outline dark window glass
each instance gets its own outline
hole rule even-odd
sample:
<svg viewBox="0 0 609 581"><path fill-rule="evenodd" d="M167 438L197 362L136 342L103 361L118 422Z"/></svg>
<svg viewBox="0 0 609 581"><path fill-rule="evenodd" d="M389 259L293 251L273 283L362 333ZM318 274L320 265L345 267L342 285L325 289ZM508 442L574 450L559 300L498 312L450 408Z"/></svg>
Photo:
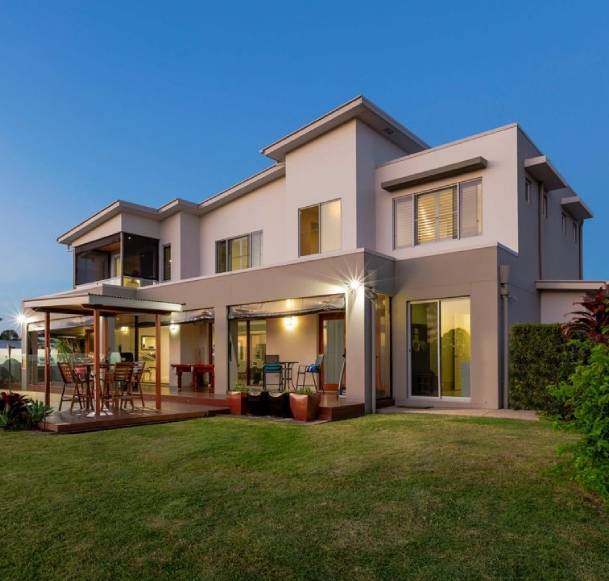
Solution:
<svg viewBox="0 0 609 581"><path fill-rule="evenodd" d="M216 273L222 273L227 271L227 245L225 240L216 242Z"/></svg>
<svg viewBox="0 0 609 581"><path fill-rule="evenodd" d="M105 252L94 250L77 251L75 259L76 261L75 284L79 285L102 280L110 278L110 255Z"/></svg>
<svg viewBox="0 0 609 581"><path fill-rule="evenodd" d="M152 280L158 280L158 262L159 244L157 239L150 238L137 235L124 233L123 236L123 274L128 277L139 279Z"/></svg>
<svg viewBox="0 0 609 581"><path fill-rule="evenodd" d="M172 262L171 253L171 245L165 245L163 248L163 280L166 281L171 280L171 266Z"/></svg>

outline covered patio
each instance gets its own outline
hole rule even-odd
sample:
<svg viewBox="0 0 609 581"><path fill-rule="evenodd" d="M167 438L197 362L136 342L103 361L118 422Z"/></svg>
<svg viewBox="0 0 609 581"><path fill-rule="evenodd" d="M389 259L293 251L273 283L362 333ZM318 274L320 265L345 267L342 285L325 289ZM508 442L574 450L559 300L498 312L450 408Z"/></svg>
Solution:
<svg viewBox="0 0 609 581"><path fill-rule="evenodd" d="M184 313L181 304L91 292L81 292L24 301L24 309L33 316L26 335L30 343L29 353L37 356L38 330L42 330L44 339L44 360L43 377L44 403L57 409L47 423L52 431L69 431L68 425L80 425L77 431L197 417L225 411L221 402L200 401L194 406L178 402L164 403L161 369L166 355L161 348L161 320L169 318L179 324L185 324L201 317L209 317L208 313ZM115 351L116 346L111 346L114 331L119 334L130 316L148 320L150 331L141 337L146 353L134 358L132 352ZM84 347L79 354L69 350L56 353L57 363L53 365L51 355L51 335L52 321L58 338L73 339L73 324L79 324L87 342L92 340L93 348L90 355ZM153 362L153 393L146 392L142 378L145 369L147 354ZM122 400L115 400L109 394L111 387L116 390L116 384L120 388ZM28 391L28 368L26 355L23 389ZM68 397L61 397L69 383ZM151 394L154 404L150 405Z"/></svg>

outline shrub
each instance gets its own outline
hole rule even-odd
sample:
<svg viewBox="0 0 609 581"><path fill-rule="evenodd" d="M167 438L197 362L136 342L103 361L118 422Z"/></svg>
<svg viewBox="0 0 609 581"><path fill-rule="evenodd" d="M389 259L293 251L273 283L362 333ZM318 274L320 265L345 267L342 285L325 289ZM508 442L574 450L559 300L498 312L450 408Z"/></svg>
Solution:
<svg viewBox="0 0 609 581"><path fill-rule="evenodd" d="M0 429L10 430L29 429L36 426L40 422L44 420L53 410L41 402L32 400L22 394L11 392L2 392L0 395Z"/></svg>
<svg viewBox="0 0 609 581"><path fill-rule="evenodd" d="M577 479L585 486L602 494L605 498L609 500L609 346L602 344L593 346L588 362L578 367L569 381L565 381L550 390L564 409L570 410L570 415L565 413L566 419L572 419L574 427L583 434L583 438L573 446Z"/></svg>
<svg viewBox="0 0 609 581"><path fill-rule="evenodd" d="M509 393L510 407L514 409L533 409L552 414L561 414L559 403L548 391L548 385L556 385L567 380L575 370L577 365L585 361L590 348L586 341L569 340L561 331L561 326L557 324L519 324L512 327L510 341L510 389Z"/></svg>
<svg viewBox="0 0 609 581"><path fill-rule="evenodd" d="M568 338L575 338L586 339L594 343L609 344L609 284L605 284L597 290L592 292L587 293L582 301L576 304L583 308L573 312L573 319L563 325L563 331Z"/></svg>

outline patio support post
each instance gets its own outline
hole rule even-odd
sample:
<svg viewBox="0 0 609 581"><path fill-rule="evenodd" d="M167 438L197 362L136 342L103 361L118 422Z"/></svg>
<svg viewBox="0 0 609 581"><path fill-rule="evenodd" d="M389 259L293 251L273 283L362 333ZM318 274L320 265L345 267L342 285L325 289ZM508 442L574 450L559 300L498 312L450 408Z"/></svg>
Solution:
<svg viewBox="0 0 609 581"><path fill-rule="evenodd" d="M50 407L50 383L51 377L50 354L50 312L46 311L45 314L45 324L44 347L45 359L44 368L45 390L45 405Z"/></svg>
<svg viewBox="0 0 609 581"><path fill-rule="evenodd" d="M155 401L157 410L161 410L161 333L160 316L157 312L155 316L155 341L156 345L155 350L156 363L155 382Z"/></svg>
<svg viewBox="0 0 609 581"><path fill-rule="evenodd" d="M102 392L100 382L100 314L98 310L94 308L93 327L94 351L94 372L95 402L95 413L97 417L101 414L101 398Z"/></svg>

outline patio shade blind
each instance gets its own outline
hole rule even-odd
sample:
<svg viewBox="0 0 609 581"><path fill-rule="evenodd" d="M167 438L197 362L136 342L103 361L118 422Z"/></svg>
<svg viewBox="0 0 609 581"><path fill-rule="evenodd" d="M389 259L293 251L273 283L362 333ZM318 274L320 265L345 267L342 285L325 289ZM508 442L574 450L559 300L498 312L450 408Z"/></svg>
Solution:
<svg viewBox="0 0 609 581"><path fill-rule="evenodd" d="M229 307L228 319L257 319L306 314L312 314L321 312L343 310L345 306L344 294L337 294L318 297L311 297L273 301L240 305Z"/></svg>
<svg viewBox="0 0 609 581"><path fill-rule="evenodd" d="M179 324L207 320L214 320L215 317L214 308L206 308L180 312L181 313L172 313L171 318L170 316L171 323Z"/></svg>

